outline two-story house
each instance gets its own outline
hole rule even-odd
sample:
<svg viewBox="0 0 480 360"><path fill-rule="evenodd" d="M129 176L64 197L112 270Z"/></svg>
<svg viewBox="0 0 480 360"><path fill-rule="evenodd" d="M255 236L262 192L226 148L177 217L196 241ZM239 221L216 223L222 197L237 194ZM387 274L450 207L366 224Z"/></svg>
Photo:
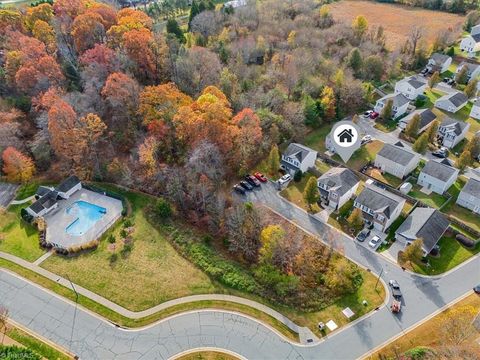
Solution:
<svg viewBox="0 0 480 360"><path fill-rule="evenodd" d="M441 161L429 160L421 171L417 180L417 184L439 194L442 194L448 190L453 184L456 180L459 174L459 170L451 166L451 164L447 158Z"/></svg>
<svg viewBox="0 0 480 360"><path fill-rule="evenodd" d="M420 118L420 122L418 130L417 135L425 131L430 125L433 121L437 119L437 115L430 109L417 109L406 116L400 120L398 126L401 130L405 130L408 125L415 115L419 114Z"/></svg>
<svg viewBox="0 0 480 360"><path fill-rule="evenodd" d="M427 87L427 83L423 77L411 76L412 77L407 77L399 81L395 85L395 94L402 94L410 100L415 100L418 96L423 94Z"/></svg>
<svg viewBox="0 0 480 360"><path fill-rule="evenodd" d="M470 210L475 213L480 214L480 181L472 177L463 188L459 194L456 202L457 204Z"/></svg>
<svg viewBox="0 0 480 360"><path fill-rule="evenodd" d="M317 179L317 183L322 201L335 210L340 208L355 194L360 182L360 180L354 172L347 168L336 167L329 170Z"/></svg>
<svg viewBox="0 0 480 360"><path fill-rule="evenodd" d="M308 169L314 167L317 156L317 151L309 148L301 144L295 143L291 143L283 153L281 157L281 168L289 173L293 174L300 170L302 173L307 172Z"/></svg>
<svg viewBox="0 0 480 360"><path fill-rule="evenodd" d="M440 125L438 131L439 137L440 135L442 145L448 148L452 148L456 146L460 141L464 139L470 127L470 123L465 122L457 120L450 118L446 118Z"/></svg>
<svg viewBox="0 0 480 360"><path fill-rule="evenodd" d="M467 72L468 80L478 77L480 74L480 65L473 63L465 62L461 62L458 66L455 73L459 73L465 67L467 68Z"/></svg>
<svg viewBox="0 0 480 360"><path fill-rule="evenodd" d="M406 148L400 141L393 145L386 143L378 153L376 156L374 165L383 172L386 172L394 176L402 179L416 168L421 158L420 155Z"/></svg>
<svg viewBox="0 0 480 360"><path fill-rule="evenodd" d="M438 53L433 53L428 61L428 63L426 67L429 71L434 72L438 71L440 73L446 72L449 68L452 63L452 57L449 56L444 54Z"/></svg>
<svg viewBox="0 0 480 360"><path fill-rule="evenodd" d="M428 255L442 237L450 225L450 222L447 217L437 210L430 208L423 208L417 207L398 228L395 233L395 239L406 247L407 246L417 239L421 239L423 243L422 249L424 256Z"/></svg>
<svg viewBox="0 0 480 360"><path fill-rule="evenodd" d="M453 92L445 95L439 98L435 102L435 107L450 112L455 113L467 105L468 101L468 97L464 93L460 92Z"/></svg>
<svg viewBox="0 0 480 360"><path fill-rule="evenodd" d="M367 220L372 221L375 229L382 231L387 230L390 226L400 215L404 206L406 201L405 199L375 185L367 185L354 202L354 207L361 209L364 219Z"/></svg>
<svg viewBox="0 0 480 360"><path fill-rule="evenodd" d="M399 93L389 94L383 97L377 101L375 106L374 111L381 114L383 109L389 100L392 100L392 117L395 119L401 116L407 112L409 104L409 99L404 96L403 94Z"/></svg>
<svg viewBox="0 0 480 360"><path fill-rule="evenodd" d="M477 120L480 120L480 104L474 103L471 110L470 114L470 118L471 117Z"/></svg>
<svg viewBox="0 0 480 360"><path fill-rule="evenodd" d="M476 52L480 51L480 34L471 34L464 36L460 43L460 50L472 54Z"/></svg>

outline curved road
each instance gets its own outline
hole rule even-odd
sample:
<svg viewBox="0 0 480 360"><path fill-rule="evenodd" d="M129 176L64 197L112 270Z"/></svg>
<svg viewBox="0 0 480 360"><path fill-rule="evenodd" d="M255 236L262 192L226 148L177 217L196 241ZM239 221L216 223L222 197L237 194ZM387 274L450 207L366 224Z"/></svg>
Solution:
<svg viewBox="0 0 480 360"><path fill-rule="evenodd" d="M318 344L307 346L293 344L273 330L254 320L243 315L214 310L197 311L178 315L141 329L129 330L118 328L87 311L79 308L76 314L75 326L72 333L72 322L75 315L74 304L5 271L0 271L0 300L9 310L12 319L79 355L83 359L166 359L190 349L204 347L212 347L228 349L249 359L352 359L357 358L428 316L470 290L480 279L480 259L477 255L470 261L443 276L432 278L424 277L405 272L383 257L353 242L350 238L326 225L278 196L272 185L268 184L248 195L250 200L263 203L310 232L334 240L334 246L343 248L346 256L377 273L382 273L383 280L396 279L400 284L404 296L402 313L397 316L391 314L388 307L384 307L350 326L329 336Z"/></svg>

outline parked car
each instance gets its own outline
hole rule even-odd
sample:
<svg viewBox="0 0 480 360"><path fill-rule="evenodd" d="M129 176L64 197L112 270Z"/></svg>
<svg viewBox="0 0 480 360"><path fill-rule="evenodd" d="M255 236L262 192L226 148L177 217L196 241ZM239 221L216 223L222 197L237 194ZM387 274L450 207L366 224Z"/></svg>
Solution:
<svg viewBox="0 0 480 360"><path fill-rule="evenodd" d="M259 172L255 172L254 175L258 180L262 182L266 182L268 181L266 177L261 173Z"/></svg>
<svg viewBox="0 0 480 360"><path fill-rule="evenodd" d="M378 118L379 114L379 113L374 111L370 114L370 118L373 119L374 119Z"/></svg>
<svg viewBox="0 0 480 360"><path fill-rule="evenodd" d="M288 182L292 179L292 176L290 174L286 174L282 176L278 181L279 184L282 185Z"/></svg>
<svg viewBox="0 0 480 360"><path fill-rule="evenodd" d="M366 117L368 117L375 111L371 110L367 110L367 111L363 113L365 114L362 114Z"/></svg>
<svg viewBox="0 0 480 360"><path fill-rule="evenodd" d="M243 187L239 184L235 184L233 187L234 191L235 191L240 194L243 195L245 194L245 191Z"/></svg>
<svg viewBox="0 0 480 360"><path fill-rule="evenodd" d="M453 86L456 84L455 80L453 79L448 79L447 84Z"/></svg>
<svg viewBox="0 0 480 360"><path fill-rule="evenodd" d="M402 295L399 284L398 283L396 280L389 280L389 286L390 286L392 290L392 294L394 298L398 300L398 299L402 297Z"/></svg>
<svg viewBox="0 0 480 360"><path fill-rule="evenodd" d="M366 135L361 139L361 143L362 145L368 143L372 141L372 139L371 135Z"/></svg>
<svg viewBox="0 0 480 360"><path fill-rule="evenodd" d="M359 242L363 242L370 234L370 230L366 229L364 229L358 234L356 238Z"/></svg>
<svg viewBox="0 0 480 360"><path fill-rule="evenodd" d="M441 147L441 148L433 152L432 151L432 155L440 158L444 158L448 157L448 149L444 147Z"/></svg>
<svg viewBox="0 0 480 360"><path fill-rule="evenodd" d="M429 70L426 68L425 68L419 73L424 76L428 74Z"/></svg>
<svg viewBox="0 0 480 360"><path fill-rule="evenodd" d="M245 179L249 184L253 186L258 187L261 185L259 180L255 177L249 174L248 173L245 177Z"/></svg>
<svg viewBox="0 0 480 360"><path fill-rule="evenodd" d="M242 181L239 183L242 188L243 186L243 189L248 190L253 190L253 186L247 182L246 181Z"/></svg>
<svg viewBox="0 0 480 360"><path fill-rule="evenodd" d="M380 241L380 237L376 235L370 240L369 245L370 247L375 248Z"/></svg>
<svg viewBox="0 0 480 360"><path fill-rule="evenodd" d="M479 284L473 288L473 291L478 294L480 294L480 284Z"/></svg>
<svg viewBox="0 0 480 360"><path fill-rule="evenodd" d="M368 220L364 220L364 222L368 230L369 228L369 230L373 229L374 225L372 221Z"/></svg>
<svg viewBox="0 0 480 360"><path fill-rule="evenodd" d="M446 77L442 79L442 82L447 83L449 83L447 82L451 79L447 77Z"/></svg>

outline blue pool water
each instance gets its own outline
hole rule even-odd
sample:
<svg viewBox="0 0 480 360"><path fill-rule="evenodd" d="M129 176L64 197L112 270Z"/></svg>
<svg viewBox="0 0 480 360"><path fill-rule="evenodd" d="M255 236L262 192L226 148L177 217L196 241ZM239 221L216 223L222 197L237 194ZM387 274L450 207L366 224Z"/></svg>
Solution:
<svg viewBox="0 0 480 360"><path fill-rule="evenodd" d="M102 207L83 201L75 201L66 211L67 214L76 216L76 219L69 225L65 229L66 233L75 236L82 236L99 220L106 214L106 209Z"/></svg>

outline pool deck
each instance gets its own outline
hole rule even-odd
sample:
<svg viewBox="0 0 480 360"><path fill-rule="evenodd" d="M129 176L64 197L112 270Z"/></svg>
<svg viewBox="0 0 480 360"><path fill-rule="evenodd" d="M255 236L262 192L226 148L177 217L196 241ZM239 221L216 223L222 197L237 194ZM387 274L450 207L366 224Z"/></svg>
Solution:
<svg viewBox="0 0 480 360"><path fill-rule="evenodd" d="M82 188L76 192L67 200L59 200L59 205L57 209L44 217L47 224L46 241L67 248L87 243L98 238L121 216L122 208L122 201L88 190ZM76 236L66 233L66 228L78 217L73 214L67 214L66 210L75 202L82 200L106 209L106 214L101 218L89 229L81 236Z"/></svg>

